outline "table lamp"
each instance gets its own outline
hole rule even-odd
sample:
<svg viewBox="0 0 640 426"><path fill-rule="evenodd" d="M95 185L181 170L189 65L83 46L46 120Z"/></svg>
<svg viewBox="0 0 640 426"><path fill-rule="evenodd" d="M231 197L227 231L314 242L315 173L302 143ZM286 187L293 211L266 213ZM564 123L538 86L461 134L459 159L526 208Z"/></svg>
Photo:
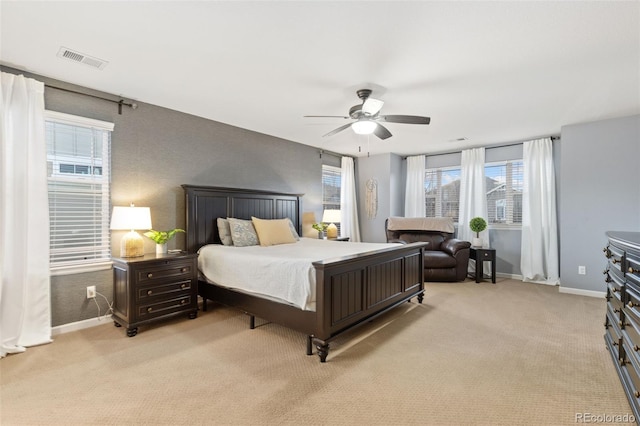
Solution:
<svg viewBox="0 0 640 426"><path fill-rule="evenodd" d="M335 224L337 222L338 224L341 220L341 211L339 210L329 209L324 211L322 221L329 224L326 231L327 233L327 238L331 239L332 238L337 238L338 234L338 230Z"/></svg>
<svg viewBox="0 0 640 426"><path fill-rule="evenodd" d="M110 229L115 230L130 230L123 237L121 241L121 246L120 257L139 257L144 255L144 242L142 237L134 230L147 230L152 228L150 212L150 208L146 207L135 207L132 203L130 207L118 206L114 206L111 221Z"/></svg>

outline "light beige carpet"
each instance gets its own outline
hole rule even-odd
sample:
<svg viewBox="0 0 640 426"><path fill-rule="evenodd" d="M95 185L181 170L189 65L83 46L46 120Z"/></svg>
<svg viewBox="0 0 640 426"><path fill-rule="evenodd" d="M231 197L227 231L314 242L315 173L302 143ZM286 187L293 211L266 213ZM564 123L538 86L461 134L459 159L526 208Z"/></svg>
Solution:
<svg viewBox="0 0 640 426"><path fill-rule="evenodd" d="M558 293L558 288L500 279L497 284L473 282L428 284L424 304L407 303L383 317L334 341L326 364L319 363L317 356L305 356L305 336L271 323L249 330L247 316L218 304L195 320L179 319L140 328L138 336L128 338L108 320L101 326L57 336L52 344L31 348L27 352L0 360L1 425L268 425L291 424L332 425L352 424L369 425L575 425L577 413L620 415L632 413L603 340L605 300Z"/></svg>

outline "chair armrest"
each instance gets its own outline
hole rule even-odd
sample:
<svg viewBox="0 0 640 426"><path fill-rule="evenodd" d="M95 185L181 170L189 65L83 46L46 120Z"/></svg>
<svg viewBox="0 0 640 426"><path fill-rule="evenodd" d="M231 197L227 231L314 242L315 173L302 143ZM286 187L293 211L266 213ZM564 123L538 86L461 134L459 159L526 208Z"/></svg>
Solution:
<svg viewBox="0 0 640 426"><path fill-rule="evenodd" d="M393 239L386 241L389 243L394 243L409 244L406 241L399 239Z"/></svg>
<svg viewBox="0 0 640 426"><path fill-rule="evenodd" d="M457 252L461 250L468 249L470 248L471 244L470 242L452 238L442 242L440 246L441 250L455 257Z"/></svg>

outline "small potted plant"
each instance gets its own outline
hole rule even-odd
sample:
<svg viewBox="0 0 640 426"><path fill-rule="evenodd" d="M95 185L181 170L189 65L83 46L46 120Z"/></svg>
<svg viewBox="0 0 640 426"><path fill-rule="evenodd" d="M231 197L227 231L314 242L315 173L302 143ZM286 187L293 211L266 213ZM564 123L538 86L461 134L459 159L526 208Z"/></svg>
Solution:
<svg viewBox="0 0 640 426"><path fill-rule="evenodd" d="M167 242L173 238L177 232L186 232L182 229L175 228L175 229L167 231L162 231L150 230L144 233L144 235L152 240L156 243L156 254L167 254Z"/></svg>
<svg viewBox="0 0 640 426"><path fill-rule="evenodd" d="M487 228L487 223L485 219L481 217L474 217L469 221L469 226L472 231L476 233L476 238L473 238L472 245L476 247L483 247L483 241L478 234L483 231Z"/></svg>
<svg viewBox="0 0 640 426"><path fill-rule="evenodd" d="M314 229L318 231L318 238L320 239L324 238L328 225L328 224L319 223L315 223L312 225L313 229Z"/></svg>

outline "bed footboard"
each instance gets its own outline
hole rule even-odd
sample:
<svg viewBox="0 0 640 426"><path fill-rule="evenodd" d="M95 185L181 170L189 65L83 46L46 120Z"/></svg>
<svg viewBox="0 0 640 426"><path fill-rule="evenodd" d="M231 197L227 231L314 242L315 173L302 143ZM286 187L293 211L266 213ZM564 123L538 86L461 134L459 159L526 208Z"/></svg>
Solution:
<svg viewBox="0 0 640 426"><path fill-rule="evenodd" d="M423 279L425 243L413 243L405 245L363 254L321 261L312 263L316 270L317 287L316 300L316 323L313 341L317 349L321 362L325 362L329 349L328 342L342 332L360 325L414 297L418 297L418 302L422 303L424 291Z"/></svg>

